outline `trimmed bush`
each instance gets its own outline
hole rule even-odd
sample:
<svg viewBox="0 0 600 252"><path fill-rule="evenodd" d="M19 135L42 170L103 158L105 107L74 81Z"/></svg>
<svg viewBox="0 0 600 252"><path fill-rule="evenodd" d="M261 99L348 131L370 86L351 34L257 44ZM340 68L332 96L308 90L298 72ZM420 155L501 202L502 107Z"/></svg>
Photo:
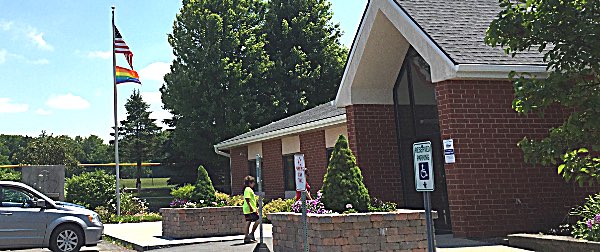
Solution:
<svg viewBox="0 0 600 252"><path fill-rule="evenodd" d="M20 182L21 180L21 172L15 171L13 169L7 168L0 168L0 181L13 181Z"/></svg>
<svg viewBox="0 0 600 252"><path fill-rule="evenodd" d="M270 223L270 221L267 217L268 212L269 213L286 212L292 212L292 206L296 200L292 199L284 199L278 198L280 199L275 199L271 201L263 206L263 215L262 217L264 222L269 223Z"/></svg>
<svg viewBox="0 0 600 252"><path fill-rule="evenodd" d="M89 209L95 209L96 207L105 205L110 202L114 202L116 192L116 180L115 176L106 173L102 170L98 170L93 172L86 172L79 175L75 175L71 178L66 179L65 185L66 197L67 201L84 206Z"/></svg>
<svg viewBox="0 0 600 252"><path fill-rule="evenodd" d="M172 189L170 194L176 199L188 201L192 201L194 197L194 193L196 189L196 186L187 184L178 188Z"/></svg>
<svg viewBox="0 0 600 252"><path fill-rule="evenodd" d="M322 198L325 208L341 213L347 210L346 206L350 203L357 212L367 212L370 199L368 191L363 182L363 177L359 168L356 163L356 159L348 146L348 142L344 136L340 135L337 140L324 179L322 191Z"/></svg>
<svg viewBox="0 0 600 252"><path fill-rule="evenodd" d="M211 180L207 172L201 164L198 168L198 175L193 196L191 200L204 206L208 206L216 200L215 194L216 192L214 188Z"/></svg>

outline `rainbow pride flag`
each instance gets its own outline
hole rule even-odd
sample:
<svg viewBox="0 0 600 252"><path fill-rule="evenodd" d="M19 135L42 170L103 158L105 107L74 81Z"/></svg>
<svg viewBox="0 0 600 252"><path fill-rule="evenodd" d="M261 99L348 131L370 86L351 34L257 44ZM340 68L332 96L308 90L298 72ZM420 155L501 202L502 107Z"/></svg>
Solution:
<svg viewBox="0 0 600 252"><path fill-rule="evenodd" d="M116 84L119 84L127 82L132 82L136 83L141 84L138 73L136 71L127 69L122 67L116 66Z"/></svg>

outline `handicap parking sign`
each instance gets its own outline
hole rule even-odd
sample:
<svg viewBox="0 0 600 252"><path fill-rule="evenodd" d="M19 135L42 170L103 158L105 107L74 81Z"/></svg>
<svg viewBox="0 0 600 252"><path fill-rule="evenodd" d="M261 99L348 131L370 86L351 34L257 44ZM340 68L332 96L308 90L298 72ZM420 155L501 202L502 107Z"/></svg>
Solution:
<svg viewBox="0 0 600 252"><path fill-rule="evenodd" d="M422 163L419 163L419 179L422 180L429 180L429 163L424 162L420 162Z"/></svg>
<svg viewBox="0 0 600 252"><path fill-rule="evenodd" d="M413 143L414 170L415 172L415 185L417 191L434 191L434 182L433 165L431 144L431 141Z"/></svg>

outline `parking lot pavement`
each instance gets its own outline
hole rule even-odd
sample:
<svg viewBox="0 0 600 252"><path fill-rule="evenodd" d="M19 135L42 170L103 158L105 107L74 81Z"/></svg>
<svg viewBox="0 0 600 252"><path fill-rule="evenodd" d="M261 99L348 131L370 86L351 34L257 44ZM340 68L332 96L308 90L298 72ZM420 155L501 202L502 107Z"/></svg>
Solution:
<svg viewBox="0 0 600 252"><path fill-rule="evenodd" d="M86 252L108 252L112 251L123 252L135 252L135 250L130 250L126 248L105 241L101 241L97 246L91 247L84 247L79 251ZM16 252L47 252L51 250L47 249L36 249L14 250L6 250L11 252L13 251Z"/></svg>
<svg viewBox="0 0 600 252"><path fill-rule="evenodd" d="M212 252L216 251L221 252L243 252L245 251L252 252L257 245L257 243L244 244L240 239L235 241L231 241L217 242L206 243L191 245L180 246L154 250L151 252ZM272 246L272 238L264 238L264 243L268 245L269 251L273 251Z"/></svg>

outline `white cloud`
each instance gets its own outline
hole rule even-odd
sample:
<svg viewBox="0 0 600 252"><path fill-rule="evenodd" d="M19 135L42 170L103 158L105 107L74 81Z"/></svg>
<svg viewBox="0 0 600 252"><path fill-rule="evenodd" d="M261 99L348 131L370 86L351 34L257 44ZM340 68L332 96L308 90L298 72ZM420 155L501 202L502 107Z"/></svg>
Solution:
<svg viewBox="0 0 600 252"><path fill-rule="evenodd" d="M37 109L35 113L39 115L48 115L52 114L52 111L51 110L47 110L40 108L38 109Z"/></svg>
<svg viewBox="0 0 600 252"><path fill-rule="evenodd" d="M78 96L69 93L64 95L53 95L48 99L46 103L49 107L57 109L70 110L81 110L86 109L90 107L90 103L82 97Z"/></svg>
<svg viewBox="0 0 600 252"><path fill-rule="evenodd" d="M166 119L170 119L174 116L171 113L163 109L161 109L159 110L153 111L150 116L150 118L155 119L156 119L157 123L157 125L163 128L163 129L170 128L169 126L163 123L163 120Z"/></svg>
<svg viewBox="0 0 600 252"><path fill-rule="evenodd" d="M108 51L92 51L88 52L87 57L92 58L109 59L112 57L112 53L109 49Z"/></svg>
<svg viewBox="0 0 600 252"><path fill-rule="evenodd" d="M7 31L9 31L11 28L13 24L13 22L12 21L8 22L10 21L0 21L0 30Z"/></svg>
<svg viewBox="0 0 600 252"><path fill-rule="evenodd" d="M28 110L29 106L28 104L24 104L12 103L10 98L0 98L0 113L20 113L25 112Z"/></svg>
<svg viewBox="0 0 600 252"><path fill-rule="evenodd" d="M39 32L34 28L30 28L30 30L27 34L27 37L39 48L43 50L45 50L52 51L54 48L44 40L43 36L44 34L43 32Z"/></svg>
<svg viewBox="0 0 600 252"><path fill-rule="evenodd" d="M4 63L5 62L6 62L7 51L4 49L0 49L0 64Z"/></svg>
<svg viewBox="0 0 600 252"><path fill-rule="evenodd" d="M144 80L157 81L163 82L163 78L165 74L167 74L170 70L170 63L162 62L154 62L140 70L138 72L143 83Z"/></svg>

